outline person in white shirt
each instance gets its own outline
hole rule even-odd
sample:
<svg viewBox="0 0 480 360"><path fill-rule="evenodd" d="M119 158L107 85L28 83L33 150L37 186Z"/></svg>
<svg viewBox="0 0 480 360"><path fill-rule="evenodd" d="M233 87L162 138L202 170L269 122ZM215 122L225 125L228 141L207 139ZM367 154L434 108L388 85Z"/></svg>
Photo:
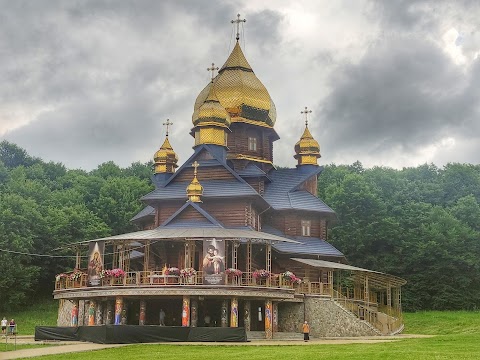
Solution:
<svg viewBox="0 0 480 360"><path fill-rule="evenodd" d="M5 334L6 333L7 323L8 323L6 318L4 316L2 320L1 319L1 324L2 334Z"/></svg>

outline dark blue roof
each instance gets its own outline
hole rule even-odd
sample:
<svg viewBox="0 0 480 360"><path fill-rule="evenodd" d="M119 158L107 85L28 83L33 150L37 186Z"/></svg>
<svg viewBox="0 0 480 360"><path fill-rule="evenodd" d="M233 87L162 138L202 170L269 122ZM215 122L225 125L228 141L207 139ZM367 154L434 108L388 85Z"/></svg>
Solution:
<svg viewBox="0 0 480 360"><path fill-rule="evenodd" d="M241 182L246 182L234 171L228 166L226 162L226 158L222 158L218 156L218 151L217 147L204 144L196 147L193 154L184 163L168 180L165 184L165 186L169 185L175 177L182 172L185 167L190 167L193 162L195 161L197 156L203 151L206 151L214 158L209 160L197 160L200 166L222 166Z"/></svg>
<svg viewBox="0 0 480 360"><path fill-rule="evenodd" d="M285 235L282 231L267 225L262 228L262 231L273 235L285 237L300 242L300 244L288 243L282 243L280 242L272 244L272 247L280 253L309 255L322 256L326 256L345 257L340 251L323 239L311 237L302 237L298 236L294 237Z"/></svg>
<svg viewBox="0 0 480 360"><path fill-rule="evenodd" d="M206 227L223 227L223 225L217 220L207 212L198 204L194 203L190 201L188 201L181 207L162 224L159 226L163 227L167 226L182 225L179 227L189 227L193 226ZM183 211L190 207L191 207L203 216L203 219L189 220L176 219ZM210 225L208 226L199 226L201 225Z"/></svg>
<svg viewBox="0 0 480 360"><path fill-rule="evenodd" d="M143 218L144 218L156 215L155 214L155 210L152 206L148 205L133 217L130 221L137 221Z"/></svg>
<svg viewBox="0 0 480 360"><path fill-rule="evenodd" d="M327 206L324 202L315 196L304 190L297 190L302 183L313 176L317 176L323 169L323 167L313 167L289 169L274 169L269 174L272 182L265 186L264 198L274 210L287 210L292 209L296 210L315 211L315 212L335 214L333 210Z"/></svg>
<svg viewBox="0 0 480 360"><path fill-rule="evenodd" d="M203 181L203 180L199 183L203 186L204 190L202 198L214 198L237 197L258 195L258 193L248 184L234 180L211 180ZM165 187L161 187L154 190L140 199L142 200L166 200L187 199L186 189L190 182L178 182L169 184Z"/></svg>
<svg viewBox="0 0 480 360"><path fill-rule="evenodd" d="M259 167L252 163L248 163L248 165L243 169L236 172L242 177L265 177L269 178L267 174L261 169Z"/></svg>

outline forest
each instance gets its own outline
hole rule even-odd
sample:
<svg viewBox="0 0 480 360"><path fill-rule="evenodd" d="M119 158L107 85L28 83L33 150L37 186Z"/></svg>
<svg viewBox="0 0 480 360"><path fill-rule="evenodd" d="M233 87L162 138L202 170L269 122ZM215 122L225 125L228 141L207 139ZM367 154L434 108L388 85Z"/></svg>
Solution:
<svg viewBox="0 0 480 360"><path fill-rule="evenodd" d="M406 279L408 283L402 290L403 309L407 311L430 309L443 310L459 309L472 310L480 308L480 165L451 163L439 168L432 164L398 170L384 167L363 168L360 162L349 165L325 165L318 184L319 197L336 211L338 219L329 229L329 241L344 253L350 264L396 275ZM134 163L122 169L113 162L104 163L91 171L68 169L61 163L45 162L12 143L4 141L0 143L0 265L3 269L0 279L0 310L16 309L26 305L32 297L51 296L55 274L73 268L73 251L57 249L61 246L83 240L138 230L129 221L142 207L139 198L151 190L151 164Z"/></svg>

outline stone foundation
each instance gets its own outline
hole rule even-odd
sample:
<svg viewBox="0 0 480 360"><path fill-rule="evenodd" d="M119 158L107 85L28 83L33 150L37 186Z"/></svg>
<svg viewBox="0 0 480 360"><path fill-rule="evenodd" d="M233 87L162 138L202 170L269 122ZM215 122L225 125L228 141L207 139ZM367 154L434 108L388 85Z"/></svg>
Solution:
<svg viewBox="0 0 480 360"><path fill-rule="evenodd" d="M334 302L332 299L324 297L306 296L305 303L279 303L279 331L284 332L301 332L302 323L306 320L309 322L312 336L317 337L345 337L374 336L379 335L368 323L360 320L352 314Z"/></svg>

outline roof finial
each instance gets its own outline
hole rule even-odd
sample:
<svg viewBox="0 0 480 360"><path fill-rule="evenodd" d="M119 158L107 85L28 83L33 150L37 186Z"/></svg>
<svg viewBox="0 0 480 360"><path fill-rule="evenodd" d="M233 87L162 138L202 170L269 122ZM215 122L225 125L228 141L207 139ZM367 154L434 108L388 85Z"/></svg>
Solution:
<svg viewBox="0 0 480 360"><path fill-rule="evenodd" d="M305 110L301 111L301 114L305 114L305 124L307 128L308 126L308 114L313 112L311 111L313 110L308 110L307 106L306 108L305 106Z"/></svg>
<svg viewBox="0 0 480 360"><path fill-rule="evenodd" d="M167 120L164 124L163 122L163 125L166 126L166 137L168 137L169 131L169 126L173 125L173 121L172 123L168 118Z"/></svg>
<svg viewBox="0 0 480 360"><path fill-rule="evenodd" d="M197 175L197 169L199 166L199 164L196 160L193 164L192 162L192 167L194 167L194 177L198 176Z"/></svg>
<svg viewBox="0 0 480 360"><path fill-rule="evenodd" d="M236 36L236 40L239 41L240 35L239 30L240 32L240 23L245 22L246 22L246 19L240 19L240 14L237 14L237 19L235 20L231 20L232 25L233 24L236 23L237 31Z"/></svg>
<svg viewBox="0 0 480 360"><path fill-rule="evenodd" d="M216 71L214 70L219 70L219 67L215 67L215 65L212 61L211 67L207 68L207 71L211 71L212 75L211 73L211 81L213 82L215 76L214 72Z"/></svg>

